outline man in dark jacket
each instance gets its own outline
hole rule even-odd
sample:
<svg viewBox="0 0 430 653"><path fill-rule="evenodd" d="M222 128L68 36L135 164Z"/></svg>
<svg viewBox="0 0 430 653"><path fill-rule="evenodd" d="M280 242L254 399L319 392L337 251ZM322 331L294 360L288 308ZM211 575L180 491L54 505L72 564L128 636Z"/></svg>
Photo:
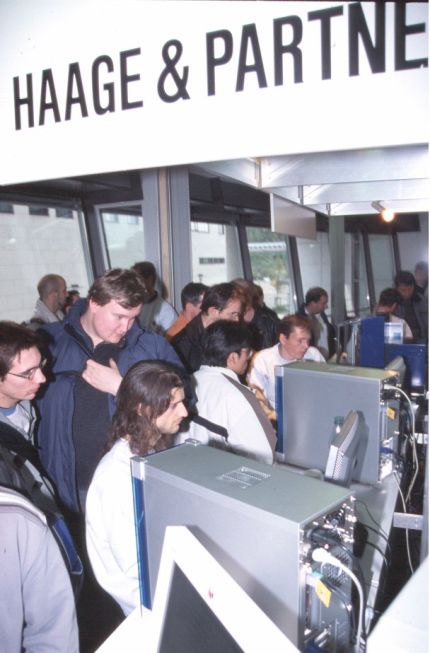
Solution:
<svg viewBox="0 0 430 653"><path fill-rule="evenodd" d="M308 317L311 325L311 338L310 345L317 347L326 359L330 358L336 351L335 328L329 321L325 312L328 302L328 294L322 287L313 287L308 290L305 297L305 302L300 307L297 314Z"/></svg>
<svg viewBox="0 0 430 653"><path fill-rule="evenodd" d="M201 312L195 317L172 339L171 344L176 351L186 369L190 372L195 372L200 368L203 351L203 336L207 327L214 322L220 319L235 321L239 321L242 314L242 293L231 283L222 283L210 287L205 294L201 306Z"/></svg>
<svg viewBox="0 0 430 653"><path fill-rule="evenodd" d="M396 275L394 279L394 284L396 289L400 296L400 300L397 305L394 314L406 321L412 331L414 341L423 343L428 339L428 326L427 322L428 316L428 310L424 302L416 290L416 282L413 274L409 271L401 270Z"/></svg>
<svg viewBox="0 0 430 653"><path fill-rule="evenodd" d="M104 445L115 407L115 397L123 376L134 363L143 360L155 359L167 361L182 367L178 357L164 338L139 327L136 321L144 301L145 291L136 273L130 270L114 269L96 279L89 291L87 301L79 300L69 312L64 322L43 327L49 343L53 377L39 402L41 421L38 436L41 458L49 474L56 484L62 500L71 511L84 510L86 493L96 466L104 451Z"/></svg>

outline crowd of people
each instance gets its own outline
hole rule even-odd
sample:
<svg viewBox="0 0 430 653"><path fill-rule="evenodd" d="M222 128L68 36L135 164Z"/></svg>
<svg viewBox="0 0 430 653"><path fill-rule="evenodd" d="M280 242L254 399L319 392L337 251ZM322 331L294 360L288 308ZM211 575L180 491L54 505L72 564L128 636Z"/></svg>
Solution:
<svg viewBox="0 0 430 653"><path fill-rule="evenodd" d="M158 292L156 270L151 262L138 262L130 269L111 269L94 281L85 300L74 290L68 296L66 282L60 275L48 274L39 281L35 312L29 323L0 322L0 539L11 561L0 595L17 595L16 588L22 585L12 617L0 618L0 637L14 644L7 650L17 650L33 637L57 651L79 651L77 619L71 583L45 518L45 509L63 515L81 557L101 585L127 616L139 603L137 559L135 544L130 459L134 455L144 456L190 438L269 464L274 463L276 438L275 366L300 360L329 361L336 351L336 331L326 315L329 294L321 287L310 288L297 314L281 318L265 304L261 288L245 278L209 286L191 282L182 289L180 314ZM428 300L426 268L420 263L414 274L403 270L395 276L393 288L383 289L374 313L402 323L405 340L427 341ZM40 600L40 576L63 597L55 606Z"/></svg>

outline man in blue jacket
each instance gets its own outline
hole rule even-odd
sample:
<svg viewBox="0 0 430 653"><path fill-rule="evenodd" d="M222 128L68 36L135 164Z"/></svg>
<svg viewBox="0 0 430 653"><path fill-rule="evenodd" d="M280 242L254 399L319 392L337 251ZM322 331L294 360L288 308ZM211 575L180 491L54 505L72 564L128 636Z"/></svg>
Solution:
<svg viewBox="0 0 430 653"><path fill-rule="evenodd" d="M89 290L87 299L76 302L63 322L44 326L52 362L53 377L39 402L41 421L38 433L38 442L41 458L50 476L56 483L61 499L68 508L75 512L84 511L86 493L96 466L103 454L107 434L115 408L115 396L123 376L134 363L143 360L164 360L182 367L177 355L164 338L140 327L136 321L144 301L145 291L136 273L132 270L114 269L97 278Z"/></svg>

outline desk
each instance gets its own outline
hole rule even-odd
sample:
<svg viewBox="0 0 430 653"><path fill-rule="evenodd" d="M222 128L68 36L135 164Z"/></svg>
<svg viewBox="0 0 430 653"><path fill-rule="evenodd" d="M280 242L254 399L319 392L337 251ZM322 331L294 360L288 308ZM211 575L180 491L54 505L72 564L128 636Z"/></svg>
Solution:
<svg viewBox="0 0 430 653"><path fill-rule="evenodd" d="M369 637L367 644L367 653L379 653L383 651L390 651L390 653L402 653L409 651L416 653L427 653L429 644L428 637L428 594L429 588L428 575L429 571L428 557L421 565L381 617Z"/></svg>

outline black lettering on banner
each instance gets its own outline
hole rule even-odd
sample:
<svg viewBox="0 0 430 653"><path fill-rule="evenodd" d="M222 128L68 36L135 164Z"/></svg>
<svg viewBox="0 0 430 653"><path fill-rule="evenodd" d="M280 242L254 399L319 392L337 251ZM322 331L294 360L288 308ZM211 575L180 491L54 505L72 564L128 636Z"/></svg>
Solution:
<svg viewBox="0 0 430 653"><path fill-rule="evenodd" d="M113 72L114 68L112 59L106 55L102 55L95 59L92 66L92 79L93 99L93 103L96 114L101 115L108 112L115 112L115 105L114 82L105 82L102 87L106 93L107 99L107 103L102 106L100 92L101 87L100 82L100 68L103 63L105 65L109 73Z"/></svg>
<svg viewBox="0 0 430 653"><path fill-rule="evenodd" d="M128 96L128 84L131 82L140 80L140 74L131 75L127 74L127 61L129 57L140 55L142 49L136 48L131 50L120 52L120 63L121 85L121 91L122 109L125 110L135 108L143 107L143 100L137 100L133 102L129 101Z"/></svg>
<svg viewBox="0 0 430 653"><path fill-rule="evenodd" d="M88 112L80 70L79 63L75 62L69 65L69 69L66 100L65 115L65 120L71 120L71 113L72 105L76 104L80 105L82 117L88 117ZM75 97L73 94L73 87L76 82L77 94Z"/></svg>
<svg viewBox="0 0 430 653"><path fill-rule="evenodd" d="M243 25L239 57L237 79L236 88L236 92L244 90L244 85L245 73L254 72L257 74L258 83L260 88L267 88L267 82L256 28L255 24ZM247 64L248 46L250 43L254 60L253 64Z"/></svg>
<svg viewBox="0 0 430 653"><path fill-rule="evenodd" d="M48 110L52 110L54 115L55 122L60 122L61 118L58 103L55 87L52 71L51 69L46 69L42 71L41 92L40 102L39 125L40 126L45 124L45 112ZM48 99L48 95L49 93L50 101Z"/></svg>
<svg viewBox="0 0 430 653"><path fill-rule="evenodd" d="M333 7L307 13L309 21L316 20L321 20L321 55L322 79L331 79L331 19L334 17L343 15L343 6Z"/></svg>
<svg viewBox="0 0 430 653"><path fill-rule="evenodd" d="M425 33L426 27L425 23L419 23L410 25L406 25L406 19L407 3L397 2L395 5L395 70L403 70L424 67L428 67L428 58L406 60L406 37L412 34Z"/></svg>
<svg viewBox="0 0 430 653"><path fill-rule="evenodd" d="M348 33L349 41L349 75L354 76L359 75L359 52L358 39L360 34L365 48L369 64L373 73L385 72L385 2L375 2L373 4L375 15L375 45L373 45L362 7L359 2L349 6L349 13L348 17L349 27Z"/></svg>
<svg viewBox="0 0 430 653"><path fill-rule="evenodd" d="M183 67L183 77L181 77L176 69L176 65L181 57L183 49L181 42L174 39L165 43L162 50L162 55L166 66L160 76L157 87L159 96L165 102L171 103L181 99L191 99L186 89L188 77L189 69L188 65ZM177 92L170 95L165 91L165 83L168 76L171 76L174 81L177 88ZM171 47L175 49L173 57L170 56L169 51Z"/></svg>
<svg viewBox="0 0 430 653"><path fill-rule="evenodd" d="M19 77L13 77L14 97L15 121L15 130L21 130L21 118L20 107L27 105L28 109L28 127L34 127L34 114L33 93L32 74L28 73L26 76L27 92L27 96L20 96L20 92Z"/></svg>
<svg viewBox="0 0 430 653"><path fill-rule="evenodd" d="M231 32L227 30L221 30L212 32L206 34L207 67L207 82L208 96L215 95L215 70L216 66L223 65L230 61L233 51L233 38ZM218 57L215 56L215 41L218 39L222 39L224 43L224 53Z"/></svg>
<svg viewBox="0 0 430 653"><path fill-rule="evenodd" d="M274 72L275 86L282 86L284 81L283 68L283 54L289 54L293 57L294 71L294 83L299 83L303 82L303 72L302 53L299 47L303 36L303 25L301 19L297 16L289 16L280 18L274 20ZM287 44L283 44L283 29L285 25L289 25L293 29L293 34L291 42Z"/></svg>

